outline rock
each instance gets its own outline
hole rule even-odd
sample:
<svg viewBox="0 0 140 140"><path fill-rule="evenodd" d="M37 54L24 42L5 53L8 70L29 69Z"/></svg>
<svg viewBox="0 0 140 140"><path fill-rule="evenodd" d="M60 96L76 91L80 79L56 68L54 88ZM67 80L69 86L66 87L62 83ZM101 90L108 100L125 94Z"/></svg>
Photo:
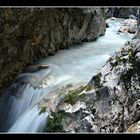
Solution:
<svg viewBox="0 0 140 140"><path fill-rule="evenodd" d="M124 22L122 24L130 26L133 25L137 24L137 20L133 19L128 19L124 20Z"/></svg>
<svg viewBox="0 0 140 140"><path fill-rule="evenodd" d="M106 26L104 10L103 8L89 8L91 9L85 8L21 8L0 8L0 17L1 21L0 23L1 27L0 38L0 44L3 44L0 48L0 82L0 89L2 93L4 89L11 81L14 78L21 72L23 68L32 64L36 60L40 58L46 57L49 55L54 55L57 50L69 48L72 44L76 43L80 43L84 40L88 41L92 41L105 34ZM34 71L31 67L25 70L32 72Z"/></svg>
<svg viewBox="0 0 140 140"><path fill-rule="evenodd" d="M115 8L106 8L105 12L106 14L106 18L110 18L113 17Z"/></svg>
<svg viewBox="0 0 140 140"><path fill-rule="evenodd" d="M47 65L43 65L39 64L37 65L33 65L28 67L24 70L22 71L25 73L31 72L32 73L42 69L46 69L50 67Z"/></svg>
<svg viewBox="0 0 140 140"><path fill-rule="evenodd" d="M136 33L137 29L137 21L133 19L127 19L121 24L123 24L118 31L118 32L127 33L127 32L130 33L134 33L132 34Z"/></svg>
<svg viewBox="0 0 140 140"><path fill-rule="evenodd" d="M138 121L140 117L140 63L139 59L140 47L140 39L134 39L136 40L129 41L121 48L111 57L109 59L106 63L98 73L98 74L93 77L88 84L92 87L85 93L81 96L78 97L76 102L72 105L68 103L62 103L54 114L58 115L61 111L62 112L60 120L56 122L56 120L53 121L54 127L50 129L52 133L53 132L57 132L55 128L56 128L55 124L61 126L61 129L65 132L74 133L78 132L83 133L83 132L102 133L118 133L135 132L139 133L140 126ZM79 94L85 90L85 89L78 88Z"/></svg>
<svg viewBox="0 0 140 140"><path fill-rule="evenodd" d="M133 19L137 20L137 17L134 15L133 14L129 15L130 20L131 19Z"/></svg>
<svg viewBox="0 0 140 140"><path fill-rule="evenodd" d="M109 24L107 22L106 24L106 28L109 28Z"/></svg>
<svg viewBox="0 0 140 140"><path fill-rule="evenodd" d="M119 32L123 33L127 33L129 28L130 27L125 26L121 26L118 31Z"/></svg>
<svg viewBox="0 0 140 140"><path fill-rule="evenodd" d="M128 32L134 34L136 33L137 29L137 25L135 24L136 25L132 25L128 28Z"/></svg>

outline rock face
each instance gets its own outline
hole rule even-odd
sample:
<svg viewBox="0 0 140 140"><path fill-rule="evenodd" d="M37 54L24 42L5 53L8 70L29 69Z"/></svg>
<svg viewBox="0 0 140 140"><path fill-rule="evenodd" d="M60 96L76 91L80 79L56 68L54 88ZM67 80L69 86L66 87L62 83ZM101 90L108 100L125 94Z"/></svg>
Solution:
<svg viewBox="0 0 140 140"><path fill-rule="evenodd" d="M0 8L0 27L1 25L0 34L0 45L1 43L0 52L0 89L1 93L4 88L25 66L32 64L36 60L42 57L46 57L48 55L53 55L57 50L62 49L69 48L72 44L76 43L80 43L83 41L89 41L97 39L99 36L104 35L106 27L105 19L104 10L99 8L94 9L70 8L61 8L57 9L53 8L28 8L24 9L20 8Z"/></svg>
<svg viewBox="0 0 140 140"><path fill-rule="evenodd" d="M68 132L73 133L77 132L106 133L133 132L139 132L139 128L140 112L140 41L138 38L127 43L109 59L97 75L93 76L92 78L86 86L81 87L76 90L70 92L64 99L62 104L58 107L57 111L53 112L51 117L48 119L48 123L46 127L45 131L50 132ZM76 101L74 100L76 97Z"/></svg>
<svg viewBox="0 0 140 140"><path fill-rule="evenodd" d="M139 8L116 8L118 7L114 8L113 7L106 9L106 14L107 18L114 16L114 17L123 18L136 18L137 14L137 9Z"/></svg>

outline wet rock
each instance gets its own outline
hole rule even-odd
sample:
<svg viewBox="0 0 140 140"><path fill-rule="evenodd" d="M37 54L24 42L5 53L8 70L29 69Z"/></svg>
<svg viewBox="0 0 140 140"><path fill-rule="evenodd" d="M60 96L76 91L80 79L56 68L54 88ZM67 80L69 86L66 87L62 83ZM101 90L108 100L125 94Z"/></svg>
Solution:
<svg viewBox="0 0 140 140"><path fill-rule="evenodd" d="M132 34L136 33L137 29L137 21L133 19L127 19L121 24L123 24L118 31L118 32L127 33L127 32L130 33L134 33Z"/></svg>
<svg viewBox="0 0 140 140"><path fill-rule="evenodd" d="M106 24L106 28L109 28L109 24L107 22Z"/></svg>
<svg viewBox="0 0 140 140"><path fill-rule="evenodd" d="M35 65L27 67L24 71L23 69L23 73L26 73L29 72L27 73L31 72L32 73L42 69L46 69L50 67L47 65Z"/></svg>

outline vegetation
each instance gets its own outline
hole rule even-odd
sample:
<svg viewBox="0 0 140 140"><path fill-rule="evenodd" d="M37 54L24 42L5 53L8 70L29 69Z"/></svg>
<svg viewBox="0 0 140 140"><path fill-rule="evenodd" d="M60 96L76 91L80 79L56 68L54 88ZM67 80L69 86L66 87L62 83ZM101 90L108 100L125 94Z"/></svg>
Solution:
<svg viewBox="0 0 140 140"><path fill-rule="evenodd" d="M75 90L69 91L69 92L64 98L64 102L67 103L71 104L72 105L76 103L77 100L78 102L78 99L83 97L86 95L84 94L79 94L83 91L89 91L93 89L94 88L90 85L85 85L87 86L82 86L79 88Z"/></svg>
<svg viewBox="0 0 140 140"><path fill-rule="evenodd" d="M46 112L46 107L41 107L39 114L39 115L45 112Z"/></svg>
<svg viewBox="0 0 140 140"><path fill-rule="evenodd" d="M114 62L110 62L110 63L112 67L116 67L121 61L121 58L117 56L116 59L117 60L113 63Z"/></svg>
<svg viewBox="0 0 140 140"><path fill-rule="evenodd" d="M130 87L131 82L131 78L134 74L135 69L134 65L135 67L135 53L133 51L131 45L130 48L128 51L128 58L129 68L126 73L122 73L120 77L120 80L123 81L124 84L126 89L128 90ZM127 83L129 84L126 84Z"/></svg>
<svg viewBox="0 0 140 140"><path fill-rule="evenodd" d="M79 97L79 92L76 90L72 91L68 91L70 92L64 97L64 102L67 103L71 104L71 105L75 104Z"/></svg>
<svg viewBox="0 0 140 140"><path fill-rule="evenodd" d="M61 110L57 112L52 112L51 116L52 115L53 116L48 118L47 126L44 130L44 132L63 132L63 127L61 123L62 119L63 118L65 114L64 110Z"/></svg>

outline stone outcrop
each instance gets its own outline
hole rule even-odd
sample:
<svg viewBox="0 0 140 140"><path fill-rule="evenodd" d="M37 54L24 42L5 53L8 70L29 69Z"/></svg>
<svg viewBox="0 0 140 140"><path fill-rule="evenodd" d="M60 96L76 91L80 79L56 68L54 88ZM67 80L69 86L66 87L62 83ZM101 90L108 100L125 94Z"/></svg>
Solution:
<svg viewBox="0 0 140 140"><path fill-rule="evenodd" d="M128 33L132 33L132 34L136 33L138 29L137 28L137 20L133 19L126 19L122 24L122 25L118 31L119 32Z"/></svg>
<svg viewBox="0 0 140 140"><path fill-rule="evenodd" d="M112 8L107 8L106 11L106 16L107 18L111 17L115 17L118 18L116 17L121 18L133 18L133 19L137 17L137 9L139 8L134 7L136 8L129 8L121 7L123 8L115 7L110 7Z"/></svg>
<svg viewBox="0 0 140 140"><path fill-rule="evenodd" d="M78 88L70 91L63 99L62 103L58 107L56 111L53 111L48 119L48 122L44 131L49 132L67 132L74 133L79 132L84 133L82 132L101 133L116 133L125 132L123 133L132 132L139 132L140 109L140 39L135 39L131 41L124 44L125 45L111 57L109 59L99 72L97 75L93 76L87 85Z"/></svg>
<svg viewBox="0 0 140 140"><path fill-rule="evenodd" d="M1 8L0 11L0 45L1 43L0 52L0 92L2 93L4 88L7 86L10 81L22 71L22 69L31 64L36 60L40 58L45 57L49 55L53 55L54 53L60 49L64 49L69 48L72 44L76 43L80 43L83 41L89 41L97 39L100 36L104 35L106 27L104 9L96 8L87 9L85 8L37 8Z"/></svg>

